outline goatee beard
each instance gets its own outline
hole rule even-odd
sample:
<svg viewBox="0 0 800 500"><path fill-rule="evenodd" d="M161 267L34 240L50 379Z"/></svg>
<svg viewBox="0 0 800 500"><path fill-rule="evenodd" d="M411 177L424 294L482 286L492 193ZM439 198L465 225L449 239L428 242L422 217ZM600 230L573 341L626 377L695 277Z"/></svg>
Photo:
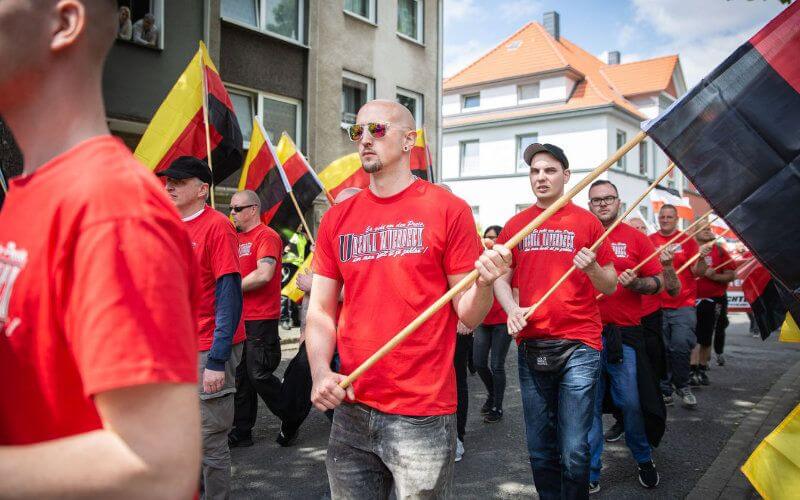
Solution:
<svg viewBox="0 0 800 500"><path fill-rule="evenodd" d="M379 160L378 160L371 164L362 164L362 167L366 173L370 174L375 173L381 170L383 166L381 161Z"/></svg>

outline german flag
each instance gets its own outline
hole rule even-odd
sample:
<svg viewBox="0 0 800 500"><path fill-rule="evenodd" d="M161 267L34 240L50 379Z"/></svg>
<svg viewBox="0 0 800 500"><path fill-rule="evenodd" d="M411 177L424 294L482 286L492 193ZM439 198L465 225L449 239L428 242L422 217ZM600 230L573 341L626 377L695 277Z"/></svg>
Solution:
<svg viewBox="0 0 800 500"><path fill-rule="evenodd" d="M267 135L259 118L254 117L250 146L244 164L238 187L240 191L247 189L255 191L261 200L261 218L264 223L269 225L291 189L290 185L283 170L280 166L277 155Z"/></svg>
<svg viewBox="0 0 800 500"><path fill-rule="evenodd" d="M298 288L296 282L297 276L301 273L305 273L306 269L309 269L313 258L313 252L310 252L301 266L296 271L289 282L281 289L281 295L285 296L294 302L299 304L301 302L305 292Z"/></svg>
<svg viewBox="0 0 800 500"><path fill-rule="evenodd" d="M766 339L774 331L781 326L786 314L787 310L781 298L776 284L769 272L756 260L754 259L737 270L738 277L742 280L742 287L745 297L751 308L762 339Z"/></svg>
<svg viewBox="0 0 800 500"><path fill-rule="evenodd" d="M369 185L369 175L363 170L358 153L353 153L335 160L319 173L319 178L325 188L334 199L343 189L350 187L365 188ZM413 174L425 180L433 181L433 171L432 158L425 137L424 129L418 129L416 142L411 151L410 168Z"/></svg>
<svg viewBox="0 0 800 500"><path fill-rule="evenodd" d="M191 156L207 161L206 129L204 115L204 103L207 110L211 152L211 164L215 183L219 183L241 167L243 156L242 134L228 94L202 40L197 52L177 81L155 114L135 151L135 156L146 165L156 172L166 169L179 156Z"/></svg>
<svg viewBox="0 0 800 500"><path fill-rule="evenodd" d="M276 154L278 161L278 166L282 167L287 183L288 189L287 193L276 208L269 225L279 233L288 239L292 233L296 232L301 223L300 217L292 201L288 195L288 190L293 192L301 211L306 214L311 208L314 200L323 190L323 186L320 180L290 137L284 131L276 149Z"/></svg>
<svg viewBox="0 0 800 500"><path fill-rule="evenodd" d="M794 2L739 48L660 117L645 123L643 128L687 176L702 195L753 253L775 279L784 285L796 298L800 298L800 221L792 207L796 207L800 198L800 66L800 2Z"/></svg>

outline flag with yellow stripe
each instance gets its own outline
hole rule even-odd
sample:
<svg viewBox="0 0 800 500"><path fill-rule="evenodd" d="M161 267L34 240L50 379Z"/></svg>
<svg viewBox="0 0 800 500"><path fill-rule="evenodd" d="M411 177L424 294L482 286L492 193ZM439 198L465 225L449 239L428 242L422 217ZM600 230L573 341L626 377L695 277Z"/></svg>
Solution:
<svg viewBox="0 0 800 500"><path fill-rule="evenodd" d="M298 268L290 280L282 289L281 294L287 297L296 303L300 303L305 293L297 287L296 279L299 274L304 273L310 268L313 256L313 252L310 252L306 259Z"/></svg>
<svg viewBox="0 0 800 500"><path fill-rule="evenodd" d="M800 405L798 405L756 448L741 469L744 474L762 497L768 500L775 499L796 499L800 490Z"/></svg>
<svg viewBox="0 0 800 500"><path fill-rule="evenodd" d="M156 172L166 169L177 157L190 156L207 160L206 126L203 105L207 102L210 148L214 182L219 183L241 167L243 158L243 148L242 135L231 101L218 72L206 49L205 45L201 40L198 50L153 117L138 145L134 154L142 162Z"/></svg>

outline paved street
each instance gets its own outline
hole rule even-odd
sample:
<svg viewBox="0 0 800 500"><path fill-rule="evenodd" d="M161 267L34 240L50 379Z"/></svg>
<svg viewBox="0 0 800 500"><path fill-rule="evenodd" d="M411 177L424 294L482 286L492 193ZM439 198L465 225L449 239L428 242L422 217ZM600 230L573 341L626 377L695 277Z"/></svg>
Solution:
<svg viewBox="0 0 800 500"><path fill-rule="evenodd" d="M747 332L745 315L733 315L728 331L727 364L721 368L712 362L711 386L696 390L700 407L694 411L675 406L669 409L669 419L666 434L654 457L663 481L658 489L647 493L638 485L635 466L623 441L606 446L601 493L593 498L683 498L688 494L719 454L740 423L768 391L779 377L800 360L800 345L780 343L774 337L765 342L752 338ZM470 377L470 415L467 432L465 458L455 466L454 498L529 498L535 495L526 450L516 367L516 350L512 347L509 353L507 365L509 376L504 420L497 424L484 424L478 412L486 394L477 375ZM233 450L234 476L234 498L327 498L327 481L324 463L329 425L323 414L313 410L301 431L297 444L291 448L281 448L273 441L279 430L279 421L262 406L254 433L254 447ZM284 358L292 356L295 351L285 351Z"/></svg>

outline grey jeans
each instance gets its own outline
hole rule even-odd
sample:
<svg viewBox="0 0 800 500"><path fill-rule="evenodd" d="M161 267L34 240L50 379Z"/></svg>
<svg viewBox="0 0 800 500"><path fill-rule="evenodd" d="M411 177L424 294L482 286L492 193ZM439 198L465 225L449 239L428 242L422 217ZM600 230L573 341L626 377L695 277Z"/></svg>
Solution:
<svg viewBox="0 0 800 500"><path fill-rule="evenodd" d="M233 425L234 409L235 377L235 367L240 363L243 347L243 342L233 346L229 360L225 363L225 379L223 387L220 391L211 394L203 392L203 372L205 368L209 351L199 351L198 356L198 365L199 381L198 390L200 398L201 424L203 452L201 482L201 498L216 500L228 499L230 494L231 459L227 438Z"/></svg>
<svg viewBox="0 0 800 500"><path fill-rule="evenodd" d="M697 320L695 307L683 307L676 309L662 309L663 315L663 328L662 332L667 353L668 369L667 378L661 381L663 395L672 395L672 386L680 390L687 386L690 374L690 360L691 352L697 342L696 335L696 324Z"/></svg>
<svg viewBox="0 0 800 500"><path fill-rule="evenodd" d="M334 413L326 462L332 499L388 499L393 486L397 499L420 498L448 498L452 482L456 439L456 414L437 416L415 417L387 414L363 405L343 403Z"/></svg>

